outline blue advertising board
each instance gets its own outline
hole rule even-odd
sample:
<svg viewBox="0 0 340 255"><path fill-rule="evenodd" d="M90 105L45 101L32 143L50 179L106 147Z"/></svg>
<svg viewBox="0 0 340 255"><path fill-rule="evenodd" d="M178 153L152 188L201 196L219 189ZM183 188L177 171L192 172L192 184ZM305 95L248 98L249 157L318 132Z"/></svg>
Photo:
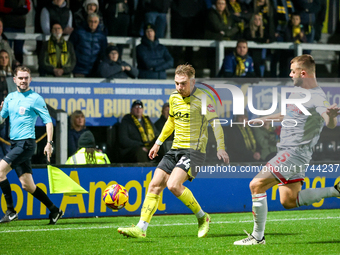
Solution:
<svg viewBox="0 0 340 255"><path fill-rule="evenodd" d="M76 83L54 82L39 82L35 81L31 83L31 88L42 96L49 105L56 109L61 109L66 111L69 115L76 110L82 110L86 118L86 124L89 126L109 126L113 125L126 114L130 112L131 105L134 100L139 99L144 103L144 114L148 115L154 123L159 118L163 104L168 101L171 94L175 89L175 84L170 84L114 83ZM233 98L233 95L229 89L225 88L225 84L214 85L210 83L208 84L215 88L217 93L210 93L216 100L217 113L219 117L224 119L229 120L233 117L233 106L240 98ZM252 103L255 109L269 109L273 101L273 90L277 89L278 102L276 108L276 112L280 111L280 98L282 86L265 86L257 85L252 87ZM323 88L330 104L336 103L340 106L340 88L323 86ZM248 103L249 99L249 85L242 85L242 90L245 96L241 99L246 103L244 105L249 107ZM197 83L197 87L202 87L206 89L204 85ZM217 94L221 97L221 104L217 98ZM250 118L257 117L250 114ZM36 125L42 125L41 121ZM241 88L240 85L235 87ZM340 117L338 123L340 125Z"/></svg>
<svg viewBox="0 0 340 255"><path fill-rule="evenodd" d="M85 217L106 216L139 215L141 207L154 171L155 167L86 167L68 168L60 167L64 172L90 193L71 196L60 194L49 194L47 168L33 168L33 176L36 184L47 193L53 202L65 212L65 217ZM192 182L184 183L193 193L205 211L212 213L247 212L251 212L252 203L249 188L249 183L255 173L244 175L234 175L230 172L222 175L207 174L200 175ZM30 194L23 190L14 170L7 175L11 184L14 201L15 209L19 214L19 219L35 219L48 218L49 210ZM102 203L101 195L107 186L116 183L125 186L129 193L129 201L125 208L118 211L112 211ZM310 170L315 174L309 176L308 171L303 188L309 188L333 186L336 182L340 181L340 166L332 165L333 173L329 175L322 171L329 168L322 167L315 171ZM156 214L187 214L192 212L167 189L164 189ZM321 209L340 208L339 198L328 198L312 205L298 209ZM280 200L277 186L267 191L269 208L271 211L283 210ZM3 212L7 210L4 195L1 193L1 207ZM237 166L234 171L241 171L241 167Z"/></svg>

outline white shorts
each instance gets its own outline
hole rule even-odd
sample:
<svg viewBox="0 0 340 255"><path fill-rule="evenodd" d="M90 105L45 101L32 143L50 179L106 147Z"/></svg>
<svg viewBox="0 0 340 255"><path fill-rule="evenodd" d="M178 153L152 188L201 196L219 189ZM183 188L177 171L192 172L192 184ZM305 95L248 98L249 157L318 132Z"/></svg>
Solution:
<svg viewBox="0 0 340 255"><path fill-rule="evenodd" d="M266 165L269 170L282 184L286 184L303 181L305 176L305 170L311 159L312 151L309 147L293 147L289 148L282 149L278 148L278 152L275 157L270 160Z"/></svg>

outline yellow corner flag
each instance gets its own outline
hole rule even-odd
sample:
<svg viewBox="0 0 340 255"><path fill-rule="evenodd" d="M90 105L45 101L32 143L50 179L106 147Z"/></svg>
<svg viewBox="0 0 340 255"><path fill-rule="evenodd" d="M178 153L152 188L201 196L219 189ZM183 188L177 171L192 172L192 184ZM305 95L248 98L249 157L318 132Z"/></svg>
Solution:
<svg viewBox="0 0 340 255"><path fill-rule="evenodd" d="M77 183L73 180L60 169L59 168L49 165L47 166L49 183L50 190L50 194L58 194L62 193L66 195L73 195L77 194L88 193L89 192L84 189Z"/></svg>

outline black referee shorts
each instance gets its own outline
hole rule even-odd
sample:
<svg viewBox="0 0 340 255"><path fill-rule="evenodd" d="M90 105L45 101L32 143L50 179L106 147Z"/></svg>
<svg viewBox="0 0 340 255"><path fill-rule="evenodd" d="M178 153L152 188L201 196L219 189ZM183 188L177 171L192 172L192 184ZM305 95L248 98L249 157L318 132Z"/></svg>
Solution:
<svg viewBox="0 0 340 255"><path fill-rule="evenodd" d="M169 174L171 174L174 168L178 167L182 169L189 174L189 181L192 181L196 176L198 172L199 171L195 171L196 166L202 166L205 160L205 153L201 153L201 152L190 149L170 149L165 155L160 162L157 167Z"/></svg>
<svg viewBox="0 0 340 255"><path fill-rule="evenodd" d="M19 177L25 173L29 173L32 174L31 158L35 151L36 147L36 143L34 139L26 139L22 140L11 140L11 149L9 153L3 158L8 164L10 164L12 169L15 169L16 172L18 177Z"/></svg>

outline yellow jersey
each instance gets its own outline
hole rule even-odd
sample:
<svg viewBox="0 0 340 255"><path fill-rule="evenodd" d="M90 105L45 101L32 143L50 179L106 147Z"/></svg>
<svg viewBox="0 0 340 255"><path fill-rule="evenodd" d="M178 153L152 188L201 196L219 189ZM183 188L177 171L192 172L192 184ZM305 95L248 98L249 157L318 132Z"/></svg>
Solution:
<svg viewBox="0 0 340 255"><path fill-rule="evenodd" d="M175 130L174 140L172 145L172 149L193 149L202 153L206 153L206 146L208 139L208 123L210 122L214 131L216 142L217 140L217 150L221 149L225 150L224 137L223 130L218 120L214 105L211 100L207 96L207 108L205 116L202 113L202 98L203 92L195 87L189 97L183 97L176 91L172 93L169 99L169 117L163 128L158 140L164 142L167 138Z"/></svg>

